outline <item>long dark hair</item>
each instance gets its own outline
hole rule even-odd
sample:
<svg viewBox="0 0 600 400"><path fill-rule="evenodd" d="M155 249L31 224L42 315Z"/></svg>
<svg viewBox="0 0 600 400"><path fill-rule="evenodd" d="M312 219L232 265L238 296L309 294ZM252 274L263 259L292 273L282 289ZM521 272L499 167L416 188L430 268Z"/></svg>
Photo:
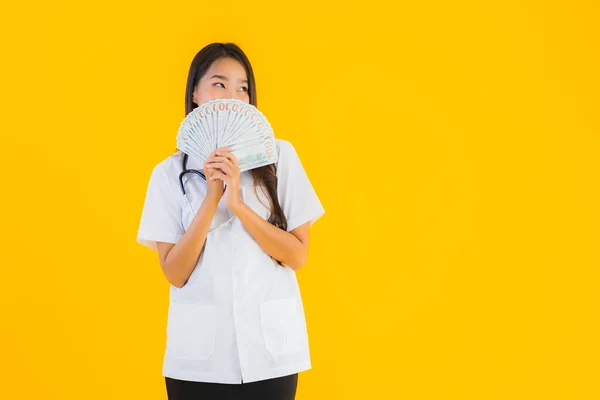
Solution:
<svg viewBox="0 0 600 400"><path fill-rule="evenodd" d="M257 99L255 79L250 62L244 52L235 43L211 43L203 48L197 53L192 62L189 70L185 96L185 116L198 106L192 99L194 90L197 85L213 63L218 60L224 58L231 58L238 61L244 66L248 80L248 87L249 101L253 106L257 107ZM251 170L255 187L260 186L265 188L270 200L270 205L271 213L268 222L286 231L287 231L287 220L280 205L277 192L277 172L275 163Z"/></svg>

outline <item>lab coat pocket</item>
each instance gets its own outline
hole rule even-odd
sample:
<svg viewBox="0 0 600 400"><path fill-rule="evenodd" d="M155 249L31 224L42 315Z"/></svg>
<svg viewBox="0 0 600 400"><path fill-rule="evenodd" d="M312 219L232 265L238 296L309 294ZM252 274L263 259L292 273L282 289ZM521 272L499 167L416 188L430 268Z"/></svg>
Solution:
<svg viewBox="0 0 600 400"><path fill-rule="evenodd" d="M216 328L216 306L188 303L170 303L167 329L167 352L171 357L179 359L196 360L204 360L210 357L214 351Z"/></svg>
<svg viewBox="0 0 600 400"><path fill-rule="evenodd" d="M272 354L276 356L288 354L296 352L302 349L306 342L306 332L302 323L303 314L299 312L296 298L284 298L284 299L264 301L260 305L261 326L266 348Z"/></svg>
<svg viewBox="0 0 600 400"><path fill-rule="evenodd" d="M270 204L269 197L267 193L266 187L262 186L257 186L255 191L254 185L242 186L243 202L249 207L264 219L267 220L270 216Z"/></svg>

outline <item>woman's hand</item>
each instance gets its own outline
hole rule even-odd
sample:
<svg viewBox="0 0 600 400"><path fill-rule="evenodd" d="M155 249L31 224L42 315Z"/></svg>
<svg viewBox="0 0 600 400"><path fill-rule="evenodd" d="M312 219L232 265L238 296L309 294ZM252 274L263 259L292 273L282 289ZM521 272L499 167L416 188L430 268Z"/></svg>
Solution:
<svg viewBox="0 0 600 400"><path fill-rule="evenodd" d="M210 179L207 175L207 181L217 182L221 185L223 181L226 186L224 194L227 207L233 211L241 205L242 201L240 197L239 183L240 179L240 171L238 166L237 159L234 154L229 152L228 149L223 150L222 148L215 151L215 155L211 155L207 161L206 168L216 170L211 173Z"/></svg>
<svg viewBox="0 0 600 400"><path fill-rule="evenodd" d="M210 155L208 159L203 163L203 171L205 175L206 179L207 187L207 197L218 202L221 198L224 192L225 187L223 181L219 180L215 180L211 179L218 170L217 168L210 167L208 164L213 157L215 157L217 152L225 151L228 149L225 147L214 150Z"/></svg>

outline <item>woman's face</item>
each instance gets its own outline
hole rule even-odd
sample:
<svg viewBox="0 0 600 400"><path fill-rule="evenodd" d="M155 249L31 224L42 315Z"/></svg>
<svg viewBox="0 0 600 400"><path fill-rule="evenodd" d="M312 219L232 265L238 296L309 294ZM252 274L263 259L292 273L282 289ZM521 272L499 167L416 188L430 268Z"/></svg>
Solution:
<svg viewBox="0 0 600 400"><path fill-rule="evenodd" d="M193 100L197 106L212 100L224 98L231 98L240 100L249 104L248 82L246 72L242 64L236 60L229 58L222 58L215 61L209 68L196 87L193 94Z"/></svg>

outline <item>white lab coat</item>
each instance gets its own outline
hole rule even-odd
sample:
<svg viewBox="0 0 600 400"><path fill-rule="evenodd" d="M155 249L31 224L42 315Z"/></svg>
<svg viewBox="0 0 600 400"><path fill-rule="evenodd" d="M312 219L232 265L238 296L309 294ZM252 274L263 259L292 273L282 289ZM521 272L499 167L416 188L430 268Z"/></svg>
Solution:
<svg viewBox="0 0 600 400"><path fill-rule="evenodd" d="M311 365L307 330L303 304L295 272L290 268L277 265L227 208L222 198L206 238L206 245L194 270L185 286L180 288L171 285L163 369L163 376L184 380L223 383L245 383L288 375L310 369ZM193 216L182 195L178 179L183 154L179 151L157 164L150 178L136 241L156 250L156 241L176 243L192 221ZM276 138L278 154L278 194L281 206L287 218L289 231L307 222L311 224L324 214L324 210L307 176L295 149L290 142ZM240 192L244 202L266 220L270 211L255 197L251 173L245 170L240 177ZM206 193L206 184L202 178L194 174L187 174L184 183L189 200L196 213ZM187 168L202 169L202 164L189 156ZM266 197L258 190L265 204L269 204Z"/></svg>

